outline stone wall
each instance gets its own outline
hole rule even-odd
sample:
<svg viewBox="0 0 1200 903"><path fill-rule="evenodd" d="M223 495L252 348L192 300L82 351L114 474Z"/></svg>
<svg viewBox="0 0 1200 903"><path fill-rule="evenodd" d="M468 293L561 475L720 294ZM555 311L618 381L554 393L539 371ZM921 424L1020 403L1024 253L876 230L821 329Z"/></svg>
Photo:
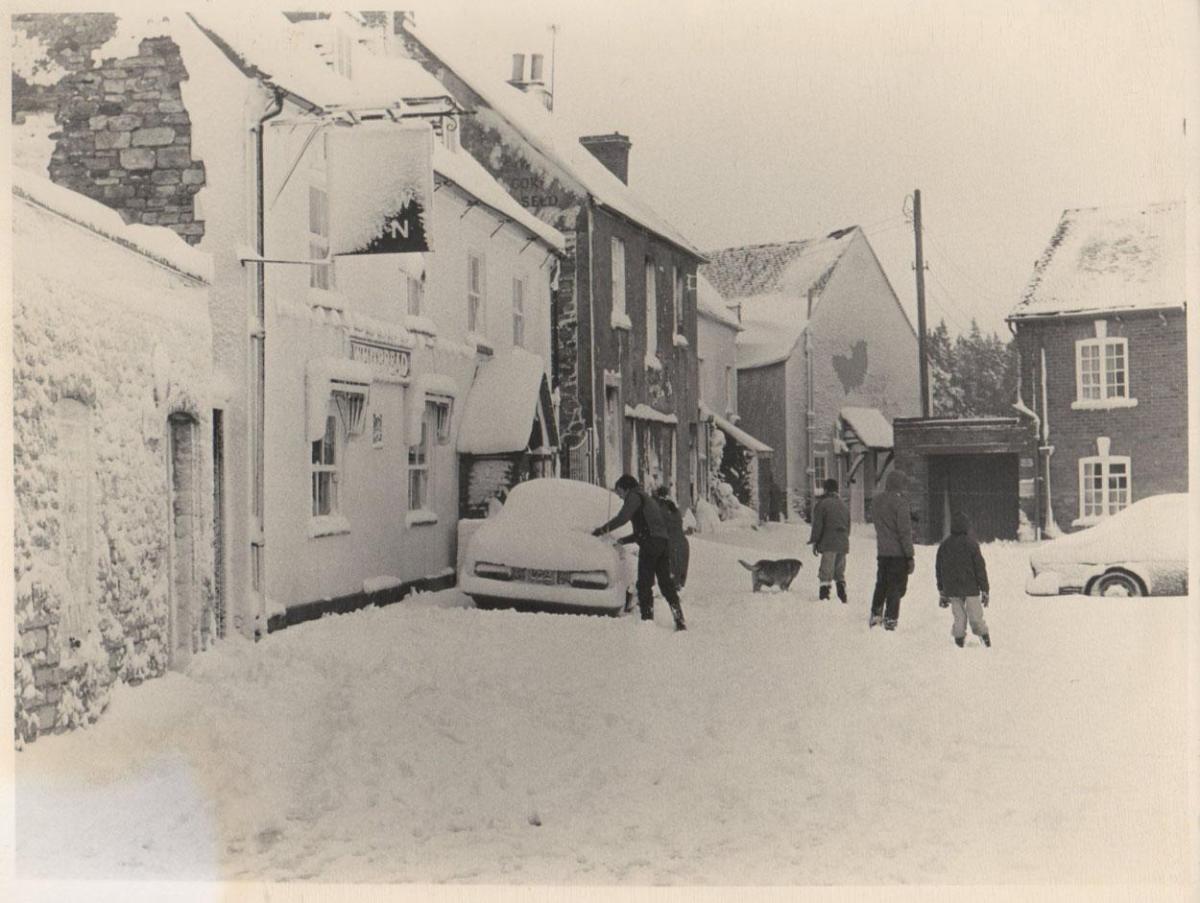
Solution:
<svg viewBox="0 0 1200 903"><path fill-rule="evenodd" d="M55 84L34 84L14 74L13 120L35 111L53 111L58 130L50 136L57 142L48 167L50 179L119 211L126 222L167 226L195 245L204 234L204 224L195 218L194 195L206 184L205 164L192 158L192 123L181 97L180 83L189 77L176 44L168 37L143 39L136 56L94 62L93 55L115 31L116 18L109 14L33 14L14 17L14 29L45 44L46 65L60 67L66 72Z"/></svg>

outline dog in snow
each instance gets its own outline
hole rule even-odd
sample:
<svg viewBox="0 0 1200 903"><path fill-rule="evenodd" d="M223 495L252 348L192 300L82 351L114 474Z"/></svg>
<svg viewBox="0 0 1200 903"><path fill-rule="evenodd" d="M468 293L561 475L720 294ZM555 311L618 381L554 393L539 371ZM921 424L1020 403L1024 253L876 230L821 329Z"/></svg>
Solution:
<svg viewBox="0 0 1200 903"><path fill-rule="evenodd" d="M762 586L776 586L782 591L787 591L803 565L801 560L789 558L787 559L762 559L752 563L739 559L739 563L751 572L753 592L758 592Z"/></svg>

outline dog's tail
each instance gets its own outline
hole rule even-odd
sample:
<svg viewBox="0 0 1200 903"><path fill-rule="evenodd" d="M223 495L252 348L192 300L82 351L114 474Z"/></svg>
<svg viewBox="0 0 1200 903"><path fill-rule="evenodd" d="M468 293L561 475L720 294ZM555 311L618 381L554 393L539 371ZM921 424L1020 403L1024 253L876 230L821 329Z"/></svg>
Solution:
<svg viewBox="0 0 1200 903"><path fill-rule="evenodd" d="M755 567L753 564L748 563L744 560L738 559L739 564L740 564L747 569L753 571Z"/></svg>

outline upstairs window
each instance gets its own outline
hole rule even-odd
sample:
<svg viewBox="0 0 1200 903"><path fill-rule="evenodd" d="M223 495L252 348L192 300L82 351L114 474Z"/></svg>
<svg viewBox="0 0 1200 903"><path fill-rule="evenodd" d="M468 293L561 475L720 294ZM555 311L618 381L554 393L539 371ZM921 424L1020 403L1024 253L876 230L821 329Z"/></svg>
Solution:
<svg viewBox="0 0 1200 903"><path fill-rule="evenodd" d="M684 306L685 302L684 275L678 267L672 266L673 280L673 318L675 335L684 335Z"/></svg>
<svg viewBox="0 0 1200 903"><path fill-rule="evenodd" d="M481 255L469 252L468 257L467 311L467 328L468 332L483 334L485 327L484 307L485 303L484 261Z"/></svg>
<svg viewBox="0 0 1200 903"><path fill-rule="evenodd" d="M422 281L418 278L408 274L407 279L407 314L414 316L420 316L423 314L424 288Z"/></svg>
<svg viewBox="0 0 1200 903"><path fill-rule="evenodd" d="M647 258L645 265L646 317L646 360L649 367L657 357L658 339L657 328L658 314L656 276L656 268L652 259Z"/></svg>
<svg viewBox="0 0 1200 903"><path fill-rule="evenodd" d="M625 246L622 239L613 236L610 245L612 293L612 318L614 325L619 321L627 321L626 302Z"/></svg>
<svg viewBox="0 0 1200 903"><path fill-rule="evenodd" d="M319 136L310 147L308 224L309 242L309 258L315 260L330 259L330 217L327 187L327 167L324 136ZM312 266L310 270L310 287L328 290L334 287L333 267L331 262Z"/></svg>
<svg viewBox="0 0 1200 903"><path fill-rule="evenodd" d="M1077 392L1075 406L1080 407L1097 407L1130 405L1136 402L1130 397L1128 342L1127 338L1109 338L1105 337L1076 341L1076 370Z"/></svg>

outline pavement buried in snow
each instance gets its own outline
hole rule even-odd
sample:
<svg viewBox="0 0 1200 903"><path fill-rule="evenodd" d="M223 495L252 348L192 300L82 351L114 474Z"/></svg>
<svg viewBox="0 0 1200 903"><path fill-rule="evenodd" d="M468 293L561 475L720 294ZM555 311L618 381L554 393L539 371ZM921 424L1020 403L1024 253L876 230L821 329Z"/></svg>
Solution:
<svg viewBox="0 0 1200 903"><path fill-rule="evenodd" d="M983 547L994 587L987 615L995 647L955 648L933 586L933 547L922 547L895 634L866 627L875 553L870 528L855 527L849 565L850 605L816 601L816 559L810 555L790 593L754 593L738 558L797 556L808 533L804 526L775 525L693 538L692 571L683 599L690 630L676 635L660 601L654 626L624 619L476 611L454 590L291 628L256 644L229 642L196 658L188 672L116 690L109 712L90 730L43 738L16 755L17 877L593 884L1186 883L1190 880L1187 813L1187 599L1033 598L1022 594L1030 546L996 542Z"/></svg>

